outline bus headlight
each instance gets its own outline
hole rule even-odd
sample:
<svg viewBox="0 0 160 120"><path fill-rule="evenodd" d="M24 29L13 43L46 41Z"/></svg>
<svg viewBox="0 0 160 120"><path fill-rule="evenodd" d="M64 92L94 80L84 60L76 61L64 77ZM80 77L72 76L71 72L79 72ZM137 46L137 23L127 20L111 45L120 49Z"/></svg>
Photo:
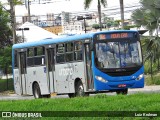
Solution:
<svg viewBox="0 0 160 120"><path fill-rule="evenodd" d="M140 74L136 79L137 80L139 80L143 78L144 76L144 74Z"/></svg>
<svg viewBox="0 0 160 120"><path fill-rule="evenodd" d="M107 83L108 81L103 78L99 76L95 76L96 79L102 82Z"/></svg>

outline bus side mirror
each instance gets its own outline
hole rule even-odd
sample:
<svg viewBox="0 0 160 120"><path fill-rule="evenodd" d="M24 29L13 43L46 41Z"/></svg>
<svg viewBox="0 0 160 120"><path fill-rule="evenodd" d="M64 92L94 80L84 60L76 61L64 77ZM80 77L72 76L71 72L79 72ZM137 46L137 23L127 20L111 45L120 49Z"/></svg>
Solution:
<svg viewBox="0 0 160 120"><path fill-rule="evenodd" d="M90 39L86 39L84 42L85 44L89 44L90 50L93 51L93 43Z"/></svg>

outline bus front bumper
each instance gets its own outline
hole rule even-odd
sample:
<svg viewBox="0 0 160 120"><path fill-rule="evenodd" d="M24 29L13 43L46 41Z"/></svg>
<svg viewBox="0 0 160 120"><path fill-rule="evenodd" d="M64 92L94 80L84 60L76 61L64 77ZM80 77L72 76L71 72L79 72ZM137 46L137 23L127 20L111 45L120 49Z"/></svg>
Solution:
<svg viewBox="0 0 160 120"><path fill-rule="evenodd" d="M96 80L95 81L95 90L113 90L120 89L135 88L143 88L144 86L144 78L140 79L142 80L130 80L126 81L114 82L106 82L106 83Z"/></svg>

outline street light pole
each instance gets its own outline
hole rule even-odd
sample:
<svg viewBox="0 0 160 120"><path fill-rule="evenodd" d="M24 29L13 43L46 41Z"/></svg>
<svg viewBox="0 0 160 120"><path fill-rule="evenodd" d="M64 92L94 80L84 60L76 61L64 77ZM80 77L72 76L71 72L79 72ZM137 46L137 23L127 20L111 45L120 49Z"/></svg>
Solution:
<svg viewBox="0 0 160 120"><path fill-rule="evenodd" d="M86 18L82 18L84 19L84 28L85 34L87 32L86 27L86 20L85 22Z"/></svg>
<svg viewBox="0 0 160 120"><path fill-rule="evenodd" d="M86 27L86 19L92 19L92 16L87 16L89 17L84 16L86 17L82 16L78 16L77 19L78 20L84 20L84 28L85 34L87 32Z"/></svg>
<svg viewBox="0 0 160 120"><path fill-rule="evenodd" d="M24 44L24 38L25 40L24 36L24 32L25 30L29 30L29 28L19 28L16 30L21 31L22 31L22 39Z"/></svg>

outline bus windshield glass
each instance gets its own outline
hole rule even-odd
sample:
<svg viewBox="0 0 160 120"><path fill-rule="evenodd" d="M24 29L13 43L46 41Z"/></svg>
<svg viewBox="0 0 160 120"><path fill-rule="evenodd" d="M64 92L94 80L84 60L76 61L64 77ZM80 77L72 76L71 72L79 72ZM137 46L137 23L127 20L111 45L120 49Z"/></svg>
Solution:
<svg viewBox="0 0 160 120"><path fill-rule="evenodd" d="M96 49L95 56L95 61L98 68L123 68L136 67L141 65L142 63L142 59L140 43L139 41L124 40L122 41L106 41L106 39L104 43L104 41L100 42L97 42L95 45L95 51Z"/></svg>

